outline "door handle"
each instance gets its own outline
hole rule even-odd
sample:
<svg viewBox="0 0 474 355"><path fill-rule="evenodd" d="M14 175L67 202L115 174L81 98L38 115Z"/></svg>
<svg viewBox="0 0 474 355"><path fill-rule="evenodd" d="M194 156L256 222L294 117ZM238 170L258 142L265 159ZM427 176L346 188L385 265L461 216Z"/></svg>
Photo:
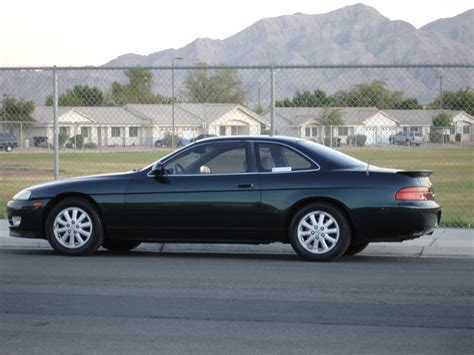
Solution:
<svg viewBox="0 0 474 355"><path fill-rule="evenodd" d="M239 184L238 187L241 188L253 188L254 186L255 185L251 183L249 184Z"/></svg>

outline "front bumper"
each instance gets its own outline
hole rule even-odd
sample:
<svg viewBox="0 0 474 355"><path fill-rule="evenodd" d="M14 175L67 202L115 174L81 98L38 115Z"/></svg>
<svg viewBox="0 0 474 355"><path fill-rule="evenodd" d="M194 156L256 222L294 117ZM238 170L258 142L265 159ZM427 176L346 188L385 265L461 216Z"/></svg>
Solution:
<svg viewBox="0 0 474 355"><path fill-rule="evenodd" d="M7 203L6 212L10 230L10 237L35 238L45 239L43 224L45 213L45 208L50 199L36 199L34 200L21 201L15 200L11 200Z"/></svg>

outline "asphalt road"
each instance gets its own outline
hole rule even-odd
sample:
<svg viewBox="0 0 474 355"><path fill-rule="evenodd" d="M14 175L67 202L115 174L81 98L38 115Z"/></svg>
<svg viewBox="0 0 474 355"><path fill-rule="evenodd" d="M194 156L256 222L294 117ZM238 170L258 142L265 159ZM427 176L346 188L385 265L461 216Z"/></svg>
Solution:
<svg viewBox="0 0 474 355"><path fill-rule="evenodd" d="M397 353L471 353L474 347L473 292L474 265L471 259L360 256L343 259L335 263L308 263L292 255L220 254L135 252L127 254L112 254L104 251L87 258L60 257L45 249L0 249L0 353L136 353L140 352L185 353L279 353L283 354L330 353L392 354Z"/></svg>

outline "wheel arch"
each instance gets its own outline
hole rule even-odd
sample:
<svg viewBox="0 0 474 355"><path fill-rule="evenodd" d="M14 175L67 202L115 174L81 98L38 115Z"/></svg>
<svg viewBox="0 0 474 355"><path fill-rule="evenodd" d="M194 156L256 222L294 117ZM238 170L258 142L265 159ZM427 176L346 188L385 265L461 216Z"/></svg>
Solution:
<svg viewBox="0 0 474 355"><path fill-rule="evenodd" d="M330 204L334 206L340 210L346 217L348 221L351 231L352 239L356 238L356 233L353 219L348 207L345 204L338 200L330 197L309 197L298 201L291 206L289 210L287 215L286 226L287 231L289 231L292 220L294 216L300 209L309 204L322 202Z"/></svg>
<svg viewBox="0 0 474 355"><path fill-rule="evenodd" d="M44 234L46 235L46 220L52 208L59 202L69 198L81 198L91 203L96 209L102 222L103 228L104 237L107 237L106 228L103 222L104 222L104 218L101 210L97 202L90 196L84 193L76 192L66 192L57 195L52 199L47 204L43 213L42 224L42 229Z"/></svg>

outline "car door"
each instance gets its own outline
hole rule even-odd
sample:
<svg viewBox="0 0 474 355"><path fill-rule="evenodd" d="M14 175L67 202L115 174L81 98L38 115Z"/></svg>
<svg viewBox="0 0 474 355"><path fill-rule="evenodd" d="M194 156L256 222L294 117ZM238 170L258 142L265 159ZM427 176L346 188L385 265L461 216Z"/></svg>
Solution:
<svg viewBox="0 0 474 355"><path fill-rule="evenodd" d="M291 147L278 143L262 142L258 142L255 146L258 168L261 174L261 227L269 230L282 231L286 231L288 221L286 217L288 210L295 202L305 198L308 194L313 195L314 191L318 189L319 181L314 178L314 172L320 169L318 165L303 154Z"/></svg>
<svg viewBox="0 0 474 355"><path fill-rule="evenodd" d="M260 185L259 176L255 166L255 160L248 142L242 141L218 141L195 144L163 162L163 176L152 176L149 172L133 180L128 187L126 195L127 226L142 238L159 239L172 238L182 241L197 238L201 240L235 238L246 238L246 232L252 232L258 222L256 215L260 202Z"/></svg>

